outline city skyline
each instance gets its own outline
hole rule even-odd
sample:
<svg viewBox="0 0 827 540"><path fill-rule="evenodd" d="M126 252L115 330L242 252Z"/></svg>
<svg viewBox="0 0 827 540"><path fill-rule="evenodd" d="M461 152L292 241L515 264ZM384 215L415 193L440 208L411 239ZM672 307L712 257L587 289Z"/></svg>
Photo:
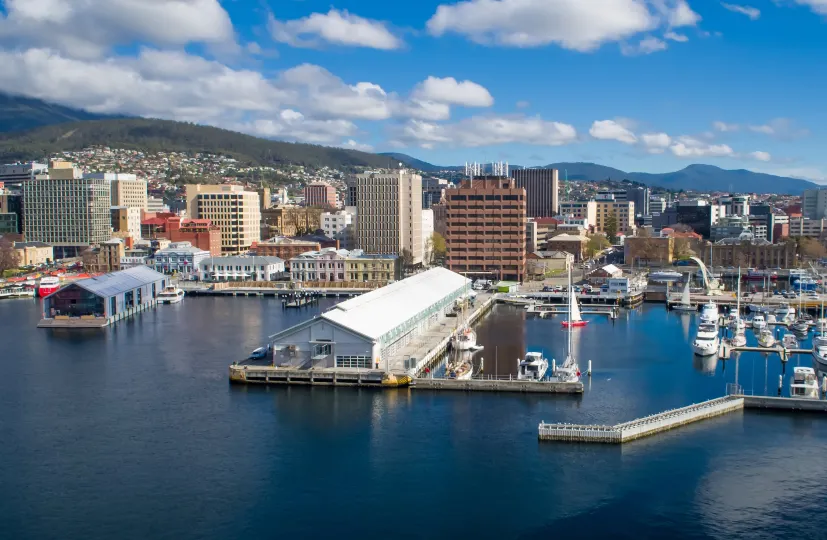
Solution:
<svg viewBox="0 0 827 540"><path fill-rule="evenodd" d="M823 2L815 0L755 0L745 4L691 0L597 0L593 2L522 0L429 0L403 5L353 0L289 2L269 5L217 0L157 0L145 7L125 0L90 0L79 5L68 0L50 0L47 7L31 0L0 0L0 57L7 68L0 76L0 90L100 112L167 118L219 126L260 136L375 151L400 151L432 163L462 163L470 154L482 161L506 160L531 166L560 161L593 161L627 170L663 172L699 162L827 182L827 164L821 156L823 113L817 108L824 75L813 68L826 44Z"/></svg>

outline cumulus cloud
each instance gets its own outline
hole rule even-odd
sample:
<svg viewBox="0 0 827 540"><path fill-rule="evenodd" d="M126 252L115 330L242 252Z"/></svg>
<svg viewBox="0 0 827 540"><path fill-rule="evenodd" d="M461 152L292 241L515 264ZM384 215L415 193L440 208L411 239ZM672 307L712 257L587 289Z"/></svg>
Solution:
<svg viewBox="0 0 827 540"><path fill-rule="evenodd" d="M234 43L234 30L228 14L217 0L4 0L5 16L0 10L0 42L19 47L47 47L76 58L99 58L114 46L145 42L150 42L159 47L172 46L178 47L192 43L221 44Z"/></svg>
<svg viewBox="0 0 827 540"><path fill-rule="evenodd" d="M680 136L670 147L670 151L677 157L685 158L706 157L735 157L736 154L730 146L723 144L710 144L692 137L686 136Z"/></svg>
<svg viewBox="0 0 827 540"><path fill-rule="evenodd" d="M664 38L672 41L681 42L686 42L690 39L686 35L680 34L670 30L664 34Z"/></svg>
<svg viewBox="0 0 827 540"><path fill-rule="evenodd" d="M752 20L756 20L760 18L761 13L759 9L749 6L733 4L725 3L722 2L721 5L726 9L733 12L742 14L746 16Z"/></svg>
<svg viewBox="0 0 827 540"><path fill-rule="evenodd" d="M809 130L798 127L794 121L788 118L776 118L765 124L759 125L750 125L749 128L753 132L772 136L784 140L795 140L809 135Z"/></svg>
<svg viewBox="0 0 827 540"><path fill-rule="evenodd" d="M749 154L750 157L756 160L760 161L767 162L771 161L771 154L763 151L754 151Z"/></svg>
<svg viewBox="0 0 827 540"><path fill-rule="evenodd" d="M646 133L641 135L641 141L644 148L648 153L657 154L663 154L667 148L668 149L672 142L671 138L668 134L660 132L661 133Z"/></svg>
<svg viewBox="0 0 827 540"><path fill-rule="evenodd" d="M720 121L713 122L713 127L716 131L723 132L732 132L739 131L740 127L738 124L730 124Z"/></svg>
<svg viewBox="0 0 827 540"><path fill-rule="evenodd" d="M651 54L655 52L667 49L668 46L666 42L656 37L649 36L643 39L638 43L634 45L625 44L621 44L621 53L627 56L642 55Z"/></svg>
<svg viewBox="0 0 827 540"><path fill-rule="evenodd" d="M410 120L396 130L396 140L404 144L430 148L437 144L445 144L461 147L476 147L515 143L542 146L559 146L575 142L578 134L573 126L562 123L544 120L538 116L532 117L518 114L501 116L474 116L455 123L439 124L417 120Z"/></svg>
<svg viewBox="0 0 827 540"><path fill-rule="evenodd" d="M327 13L314 13L306 17L294 20L280 21L271 15L268 22L270 33L275 40L296 47L306 47L315 48L325 44L355 47L364 47L385 50L399 49L404 43L390 31L384 22L364 18L351 14L345 10L332 9Z"/></svg>
<svg viewBox="0 0 827 540"><path fill-rule="evenodd" d="M350 139L343 143L341 146L345 148L357 150L365 152L373 152L373 146L368 144L360 143L352 139Z"/></svg>
<svg viewBox="0 0 827 540"><path fill-rule="evenodd" d="M594 121L591 127L589 133L593 138L603 140L613 140L628 144L635 144L638 139L631 131L619 123L613 120Z"/></svg>
<svg viewBox="0 0 827 540"><path fill-rule="evenodd" d="M695 25L700 18L684 0L557 0L553 2L546 0L466 0L458 3L440 5L427 24L428 31L435 37L454 32L481 44L520 47L534 47L556 44L565 48L580 51L593 51L605 43L621 41L660 27L672 28Z"/></svg>
<svg viewBox="0 0 827 540"><path fill-rule="evenodd" d="M238 123L227 126L231 129L264 137L321 144L334 144L346 137L353 136L358 130L356 125L352 122L340 119L332 120L319 120L307 119L302 113L289 109L277 113L271 118L261 118L245 123Z"/></svg>
<svg viewBox="0 0 827 540"><path fill-rule="evenodd" d="M469 107L491 107L494 103L494 99L486 88L474 82L467 80L460 82L452 77L441 78L431 76L415 87L412 96L415 99L453 105L457 105Z"/></svg>
<svg viewBox="0 0 827 540"><path fill-rule="evenodd" d="M823 0L793 0L797 4L809 7L814 13L827 16L827 1Z"/></svg>

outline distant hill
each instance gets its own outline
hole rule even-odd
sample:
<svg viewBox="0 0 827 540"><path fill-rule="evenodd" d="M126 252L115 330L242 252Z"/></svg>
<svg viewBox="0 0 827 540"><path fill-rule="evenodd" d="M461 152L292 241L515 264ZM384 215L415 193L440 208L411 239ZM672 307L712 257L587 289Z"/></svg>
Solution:
<svg viewBox="0 0 827 540"><path fill-rule="evenodd" d="M436 165L417 159L405 154L392 152L378 154L382 156L386 156L394 161L403 163L409 167L416 169L420 171L430 173L443 170L453 170L461 167L455 166L442 166Z"/></svg>
<svg viewBox="0 0 827 540"><path fill-rule="evenodd" d="M41 100L12 95L0 92L0 132L22 131L44 126L67 122L111 118L115 118L112 116L100 115L45 102Z"/></svg>
<svg viewBox="0 0 827 540"><path fill-rule="evenodd" d="M80 150L87 147L103 145L115 148L132 149L151 152L156 151L203 152L230 156L242 162L257 165L289 163L311 166L328 166L345 169L359 166L370 167L387 167L388 160L387 156L339 148L268 140L214 127L164 120L136 118L73 122L47 126L20 133L0 133L0 162L8 162L41 159L56 152Z"/></svg>
<svg viewBox="0 0 827 540"><path fill-rule="evenodd" d="M723 191L790 194L799 195L806 189L818 186L814 183L806 180L754 172L746 170L726 170L715 166L699 164L690 165L680 171L664 173L627 172L599 164L584 162L562 162L545 165L541 168L557 168L560 172L561 181L567 174L568 180L585 180L592 181L611 180L616 181L629 180L674 190ZM403 154L392 154L394 158L420 170L427 172L459 168L446 166L436 166Z"/></svg>

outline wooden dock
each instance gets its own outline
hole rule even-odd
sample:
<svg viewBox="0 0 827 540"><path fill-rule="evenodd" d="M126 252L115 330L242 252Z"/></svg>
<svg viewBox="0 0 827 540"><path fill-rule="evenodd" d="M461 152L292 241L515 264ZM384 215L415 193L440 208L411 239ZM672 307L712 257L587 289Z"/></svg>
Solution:
<svg viewBox="0 0 827 540"><path fill-rule="evenodd" d="M301 385L386 388L408 386L412 378L403 376L398 377L381 370L365 369L333 368L311 369L284 368L265 365L250 365L232 364L229 369L229 378L231 383L238 384L281 385Z"/></svg>
<svg viewBox="0 0 827 540"><path fill-rule="evenodd" d="M583 382L569 383L507 379L474 378L467 380L460 380L440 378L415 378L412 387L418 390L442 390L472 392L470 391L494 392L545 393L568 394L582 394L584 390Z"/></svg>

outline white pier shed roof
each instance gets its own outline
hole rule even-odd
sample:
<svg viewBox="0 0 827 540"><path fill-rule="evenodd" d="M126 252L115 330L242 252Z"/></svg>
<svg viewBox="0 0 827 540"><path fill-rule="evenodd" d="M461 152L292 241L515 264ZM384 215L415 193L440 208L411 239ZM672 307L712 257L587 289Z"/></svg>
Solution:
<svg viewBox="0 0 827 540"><path fill-rule="evenodd" d="M451 296L468 287L471 281L464 276L443 268L434 268L341 303L324 313L321 317L367 337L377 340Z"/></svg>

